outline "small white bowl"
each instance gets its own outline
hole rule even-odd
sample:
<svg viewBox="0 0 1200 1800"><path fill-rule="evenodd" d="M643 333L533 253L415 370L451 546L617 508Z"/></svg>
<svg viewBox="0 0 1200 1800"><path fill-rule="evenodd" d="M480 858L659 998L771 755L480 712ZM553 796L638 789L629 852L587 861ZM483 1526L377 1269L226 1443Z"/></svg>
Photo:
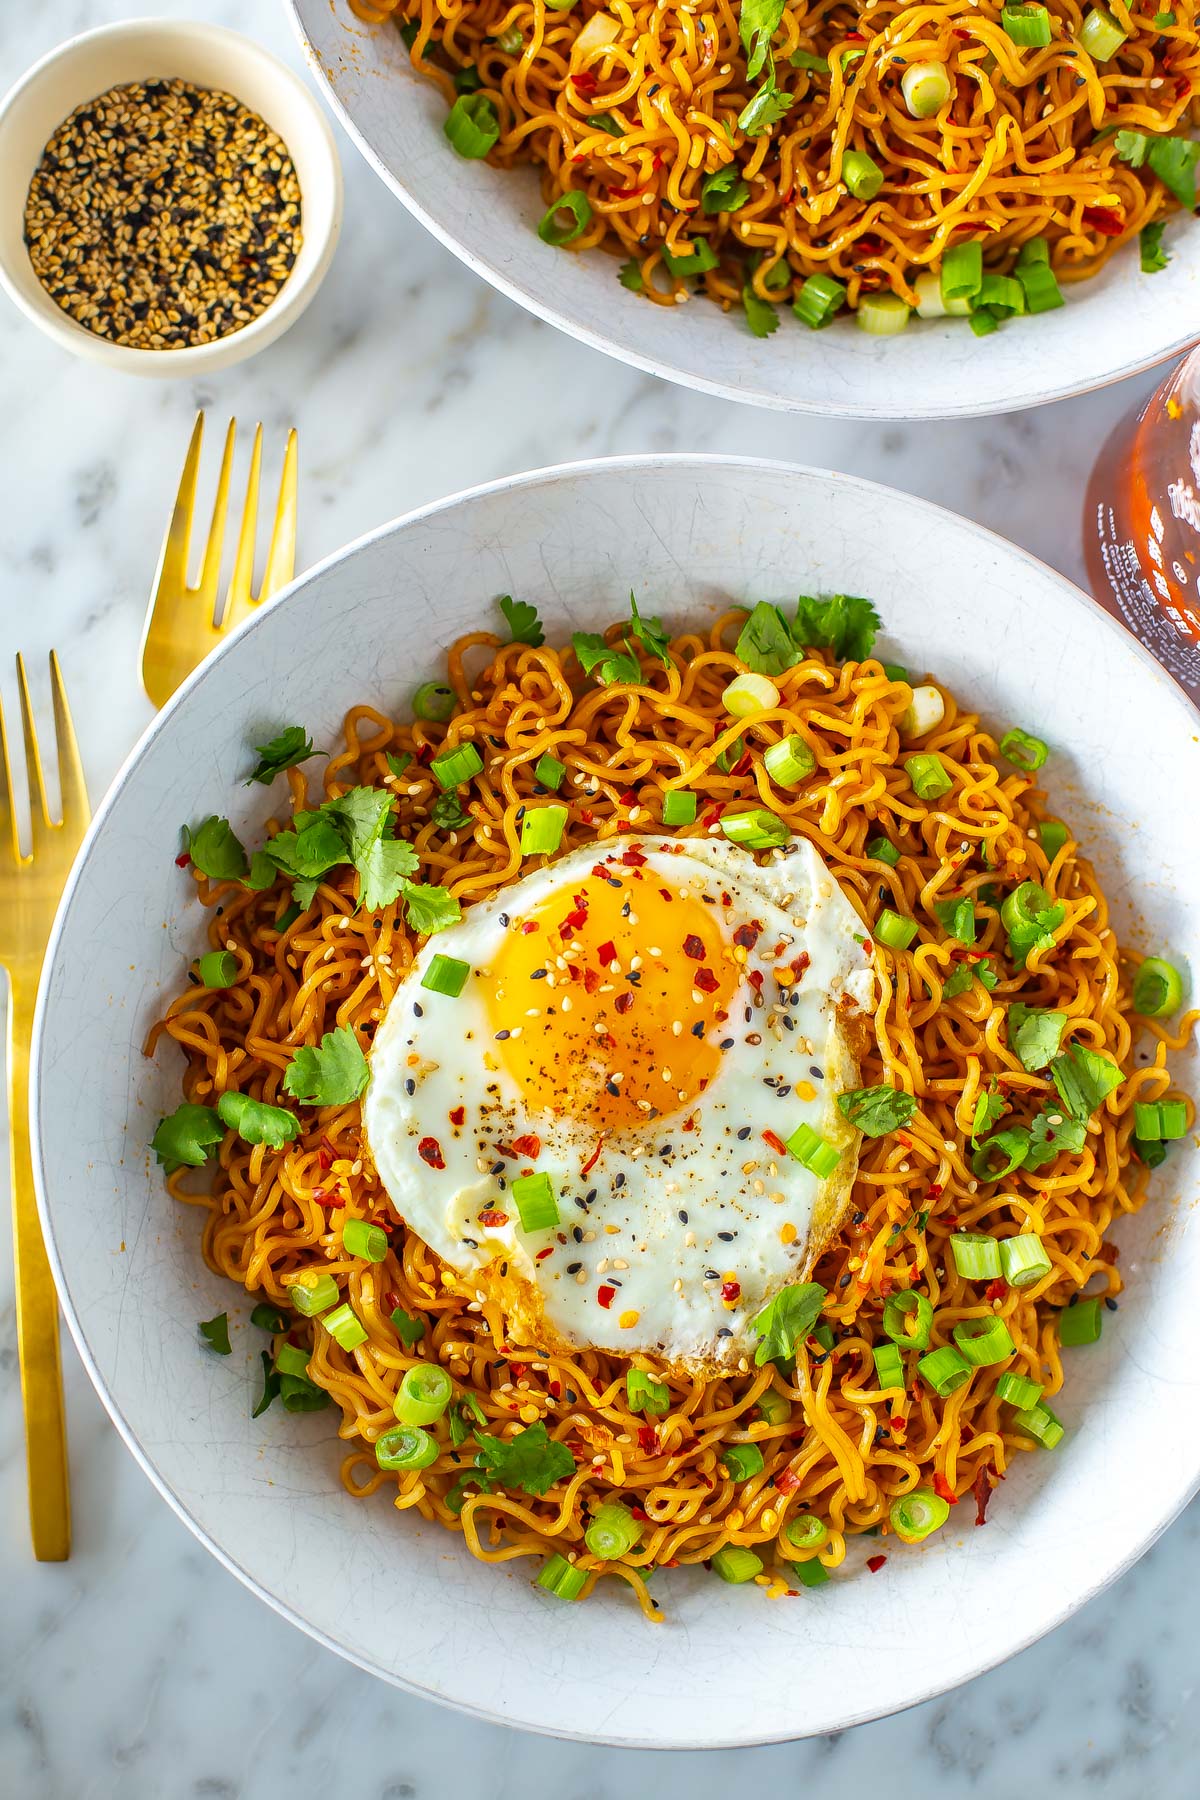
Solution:
<svg viewBox="0 0 1200 1800"><path fill-rule="evenodd" d="M333 137L322 110L299 79L259 45L234 32L207 24L139 19L107 26L71 38L36 63L0 103L0 282L24 314L66 349L124 372L163 376L191 375L239 362L273 341L297 319L315 293L329 265L339 235L342 212L342 176ZM264 119L286 144L298 174L302 205L302 248L279 294L256 319L239 330L202 345L160 351L117 345L77 323L51 299L36 276L24 240L24 212L29 186L50 136L78 106L115 86L156 77L183 79L198 86L228 92Z"/></svg>

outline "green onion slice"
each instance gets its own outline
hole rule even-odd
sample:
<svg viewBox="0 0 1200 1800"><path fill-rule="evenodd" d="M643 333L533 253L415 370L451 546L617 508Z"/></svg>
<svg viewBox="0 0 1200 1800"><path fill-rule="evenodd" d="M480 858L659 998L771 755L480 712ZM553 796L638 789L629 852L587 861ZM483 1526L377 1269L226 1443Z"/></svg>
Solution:
<svg viewBox="0 0 1200 1800"><path fill-rule="evenodd" d="M319 1273L307 1271L294 1279L288 1286L289 1299L295 1310L305 1317L316 1317L326 1312L337 1303L339 1296L338 1286L333 1276L326 1272Z"/></svg>
<svg viewBox="0 0 1200 1800"><path fill-rule="evenodd" d="M786 843L791 835L787 824L774 813L763 807L725 815L720 818L721 830L731 842L739 843L752 850L772 848Z"/></svg>
<svg viewBox="0 0 1200 1800"><path fill-rule="evenodd" d="M224 989L233 985L237 978L240 965L237 956L226 950L207 952L199 958L197 964L201 985L210 988Z"/></svg>
<svg viewBox="0 0 1200 1800"><path fill-rule="evenodd" d="M821 329L830 323L835 315L845 303L847 290L844 285L824 274L815 274L805 280L793 302L793 312L800 321L813 329Z"/></svg>
<svg viewBox="0 0 1200 1800"><path fill-rule="evenodd" d="M933 117L950 101L954 93L954 84L944 63L930 61L912 63L905 70L901 80L901 87L906 107L913 118L922 119Z"/></svg>
<svg viewBox="0 0 1200 1800"><path fill-rule="evenodd" d="M350 1351L367 1341L368 1333L348 1303L344 1302L339 1306L324 1314L321 1321L343 1350Z"/></svg>
<svg viewBox="0 0 1200 1800"><path fill-rule="evenodd" d="M825 1584L831 1579L828 1569L816 1557L802 1562L792 1564L793 1574L802 1587L815 1588Z"/></svg>
<svg viewBox="0 0 1200 1800"><path fill-rule="evenodd" d="M276 1354L274 1365L279 1374L306 1378L312 1351L285 1342Z"/></svg>
<svg viewBox="0 0 1200 1800"><path fill-rule="evenodd" d="M657 1416L665 1415L670 1409L670 1392L667 1385L654 1379L644 1370L633 1368L627 1371L626 1380L627 1404L631 1412Z"/></svg>
<svg viewBox="0 0 1200 1800"><path fill-rule="evenodd" d="M867 152L856 149L848 149L843 153L841 173L843 181L850 192L855 198L868 201L876 196L884 183L884 172Z"/></svg>
<svg viewBox="0 0 1200 1800"><path fill-rule="evenodd" d="M440 1452L439 1444L428 1432L413 1426L400 1425L383 1432L375 1443L376 1460L380 1469L406 1471L428 1467L436 1460Z"/></svg>
<svg viewBox="0 0 1200 1800"><path fill-rule="evenodd" d="M1080 28L1079 42L1095 62L1107 62L1126 40L1127 34L1104 5L1097 5L1087 13Z"/></svg>
<svg viewBox="0 0 1200 1800"><path fill-rule="evenodd" d="M444 791L450 791L466 783L483 769L483 760L475 744L465 743L434 758L430 764L431 771Z"/></svg>
<svg viewBox="0 0 1200 1800"><path fill-rule="evenodd" d="M499 118L491 101L480 93L467 93L459 95L444 122L444 133L457 153L466 159L480 159L486 156L495 145L500 135Z"/></svg>
<svg viewBox="0 0 1200 1800"><path fill-rule="evenodd" d="M725 1545L712 1556L712 1570L724 1581L733 1585L740 1585L752 1580L762 1572L763 1564L760 1558L752 1551L745 1547L733 1545Z"/></svg>
<svg viewBox="0 0 1200 1800"><path fill-rule="evenodd" d="M816 1553L825 1545L829 1536L828 1525L818 1517L810 1513L803 1513L796 1516L783 1527L777 1540L782 1551L788 1555Z"/></svg>
<svg viewBox="0 0 1200 1800"><path fill-rule="evenodd" d="M815 754L804 738L798 734L793 734L767 747L763 756L764 765L773 780L780 786L789 787L795 786L812 773L816 766Z"/></svg>
<svg viewBox="0 0 1200 1800"><path fill-rule="evenodd" d="M666 826L688 825L694 822L697 814L697 797L694 792L683 789L673 789L665 792L662 803L661 814L662 823Z"/></svg>
<svg viewBox="0 0 1200 1800"><path fill-rule="evenodd" d="M941 294L944 302L964 298L971 299L978 293L982 279L982 239L971 239L948 248L942 258L940 276Z"/></svg>
<svg viewBox="0 0 1200 1800"><path fill-rule="evenodd" d="M923 753L904 758L904 766L914 790L920 798L927 800L937 798L951 791L953 782L940 757L932 753Z"/></svg>
<svg viewBox="0 0 1200 1800"><path fill-rule="evenodd" d="M554 1554L546 1560L536 1580L536 1585L564 1600L573 1601L578 1599L587 1580L587 1571L570 1563L561 1554Z"/></svg>
<svg viewBox="0 0 1200 1800"><path fill-rule="evenodd" d="M999 1399L1023 1410L1031 1409L1038 1404L1044 1392L1043 1385L1013 1371L1007 1371L997 1379L996 1394Z"/></svg>
<svg viewBox="0 0 1200 1800"><path fill-rule="evenodd" d="M642 1527L625 1505L615 1502L600 1505L585 1532L585 1543L591 1554L602 1560L615 1560L624 1556L636 1545L642 1534Z"/></svg>
<svg viewBox="0 0 1200 1800"><path fill-rule="evenodd" d="M1163 1017L1178 1011L1183 999L1183 979L1179 969L1161 957L1148 957L1140 964L1134 979L1132 997L1134 1010L1143 1017Z"/></svg>
<svg viewBox="0 0 1200 1800"><path fill-rule="evenodd" d="M918 1489L897 1498L889 1508L889 1521L898 1536L906 1543L920 1542L942 1526L949 1515L949 1502L929 1489Z"/></svg>
<svg viewBox="0 0 1200 1800"><path fill-rule="evenodd" d="M893 868L898 865L901 853L898 847L885 837L881 835L868 840L864 850L866 855Z"/></svg>
<svg viewBox="0 0 1200 1800"><path fill-rule="evenodd" d="M1044 1449L1052 1449L1060 1442L1064 1434L1064 1428L1050 1408L1042 1402L1031 1409L1016 1409L1012 1416L1013 1424L1034 1438Z"/></svg>
<svg viewBox="0 0 1200 1800"><path fill-rule="evenodd" d="M424 721L437 722L447 722L453 714L457 705L457 695L447 684L430 681L423 684L415 691L412 704L415 717Z"/></svg>
<svg viewBox="0 0 1200 1800"><path fill-rule="evenodd" d="M768 1388L759 1398L757 1405L763 1420L770 1425L777 1425L785 1423L790 1419L792 1408L786 1397L773 1388Z"/></svg>
<svg viewBox="0 0 1200 1800"><path fill-rule="evenodd" d="M855 322L860 329L871 335L895 335L906 327L911 311L899 296L889 291L861 295L855 313Z"/></svg>
<svg viewBox="0 0 1200 1800"><path fill-rule="evenodd" d="M528 1233L554 1228L559 1222L560 1216L555 1192L548 1174L540 1172L525 1176L518 1176L512 1180L510 1191L519 1213L522 1230Z"/></svg>
<svg viewBox="0 0 1200 1800"><path fill-rule="evenodd" d="M921 1376L940 1397L948 1397L966 1383L970 1376L971 1366L955 1347L947 1345L930 1351L919 1359L917 1367Z"/></svg>
<svg viewBox="0 0 1200 1800"><path fill-rule="evenodd" d="M566 773L566 766L548 753L543 753L534 767L534 777L536 782L550 791L557 791L561 785Z"/></svg>
<svg viewBox="0 0 1200 1800"><path fill-rule="evenodd" d="M434 1422L444 1414L452 1398L453 1386L450 1376L439 1364L419 1363L405 1372L393 1402L393 1411L396 1418L403 1425L423 1427Z"/></svg>
<svg viewBox="0 0 1200 1800"><path fill-rule="evenodd" d="M583 234L591 220L592 214L590 204L584 194L576 190L570 190L558 198L548 209L537 227L537 234L542 241L554 247L562 247L573 242ZM569 223L564 219L563 214L569 215Z"/></svg>
<svg viewBox="0 0 1200 1800"><path fill-rule="evenodd" d="M559 803L533 808L527 808L521 823L520 849L522 856L542 854L553 854L560 846L568 817L567 808Z"/></svg>
<svg viewBox="0 0 1200 1800"><path fill-rule="evenodd" d="M1014 1353L1015 1345L1005 1322L997 1316L984 1318L968 1319L955 1324L952 1333L956 1347L966 1362L974 1366L990 1366L1004 1361Z"/></svg>
<svg viewBox="0 0 1200 1800"><path fill-rule="evenodd" d="M423 989L450 997L458 997L462 992L471 971L469 963L460 959L437 953L431 959L428 967L422 977L420 985Z"/></svg>
<svg viewBox="0 0 1200 1800"><path fill-rule="evenodd" d="M1101 1296L1090 1296L1077 1301L1059 1313L1059 1341L1062 1346L1067 1347L1091 1344L1099 1340L1102 1331L1104 1314L1103 1300Z"/></svg>
<svg viewBox="0 0 1200 1800"><path fill-rule="evenodd" d="M360 1219L348 1219L342 1227L342 1243L347 1254L374 1264L384 1262L388 1249L387 1233L379 1226Z"/></svg>
<svg viewBox="0 0 1200 1800"><path fill-rule="evenodd" d="M1002 27L1012 42L1022 47L1044 48L1050 45L1052 38L1050 16L1047 8L1040 4L1015 4L1003 6L1001 14Z"/></svg>
<svg viewBox="0 0 1200 1800"><path fill-rule="evenodd" d="M1048 862L1052 864L1069 838L1068 828L1061 821L1054 819L1046 819L1038 822L1034 827L1035 838Z"/></svg>
<svg viewBox="0 0 1200 1800"><path fill-rule="evenodd" d="M1001 754L1023 771L1032 772L1041 768L1047 760L1048 748L1045 742L1019 728L1012 728L1001 738L999 746Z"/></svg>
<svg viewBox="0 0 1200 1800"><path fill-rule="evenodd" d="M750 1443L730 1445L723 1453L720 1459L734 1482L744 1482L761 1473L765 1465L763 1456L757 1445Z"/></svg>
<svg viewBox="0 0 1200 1800"><path fill-rule="evenodd" d="M919 928L916 920L897 914L890 909L885 908L879 914L875 924L874 935L876 941L893 950L899 951L907 948L916 936Z"/></svg>
<svg viewBox="0 0 1200 1800"><path fill-rule="evenodd" d="M991 1235L954 1232L949 1240L957 1273L963 1280L978 1281L990 1281L999 1277L1001 1270L999 1243Z"/></svg>
<svg viewBox="0 0 1200 1800"><path fill-rule="evenodd" d="M1031 1286L1051 1272L1052 1264L1040 1237L1030 1232L1000 1240L1001 1274L1008 1285L1017 1288Z"/></svg>
<svg viewBox="0 0 1200 1800"><path fill-rule="evenodd" d="M930 1299L924 1294L909 1290L888 1298L885 1302L882 1324L885 1335L904 1350L925 1350L929 1344L933 1319L933 1309Z"/></svg>
<svg viewBox="0 0 1200 1800"><path fill-rule="evenodd" d="M880 1388L884 1390L903 1389L905 1385L905 1373L903 1361L899 1350L893 1342L873 1346L873 1353L876 1375Z"/></svg>
<svg viewBox="0 0 1200 1800"><path fill-rule="evenodd" d="M790 1154L821 1179L827 1179L837 1167L841 1159L841 1152L812 1128L808 1123L804 1122L798 1126L787 1140L787 1148Z"/></svg>

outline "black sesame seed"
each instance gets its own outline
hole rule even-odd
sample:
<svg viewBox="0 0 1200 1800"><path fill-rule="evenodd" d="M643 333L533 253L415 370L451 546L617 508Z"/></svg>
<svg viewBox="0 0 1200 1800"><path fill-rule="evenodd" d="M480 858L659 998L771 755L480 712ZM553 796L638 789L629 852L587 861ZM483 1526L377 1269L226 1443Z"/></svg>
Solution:
<svg viewBox="0 0 1200 1800"><path fill-rule="evenodd" d="M577 1243L582 1243L584 1236L583 1228L577 1225L572 1228L572 1236Z"/></svg>
<svg viewBox="0 0 1200 1800"><path fill-rule="evenodd" d="M406 1094L410 1097L415 1094L416 1088L415 1080L411 1078L406 1078L404 1085Z"/></svg>
<svg viewBox="0 0 1200 1800"><path fill-rule="evenodd" d="M689 1220L689 1216L686 1210L680 1209L677 1216L680 1222L686 1225Z"/></svg>
<svg viewBox="0 0 1200 1800"><path fill-rule="evenodd" d="M751 1131L751 1127L743 1127L738 1130L737 1136L740 1141L744 1141L749 1138Z"/></svg>
<svg viewBox="0 0 1200 1800"><path fill-rule="evenodd" d="M732 1231L721 1231L716 1234L720 1241L728 1242L733 1240L737 1234Z"/></svg>
<svg viewBox="0 0 1200 1800"><path fill-rule="evenodd" d="M499 921L502 927L507 928L511 922L508 914L502 912L498 915Z"/></svg>
<svg viewBox="0 0 1200 1800"><path fill-rule="evenodd" d="M566 1266L566 1272L573 1274L577 1273L581 1270L583 1266L581 1262L576 1261Z"/></svg>
<svg viewBox="0 0 1200 1800"><path fill-rule="evenodd" d="M413 1007L414 1016L419 1018L423 1017L423 1009L419 1002L414 1002Z"/></svg>

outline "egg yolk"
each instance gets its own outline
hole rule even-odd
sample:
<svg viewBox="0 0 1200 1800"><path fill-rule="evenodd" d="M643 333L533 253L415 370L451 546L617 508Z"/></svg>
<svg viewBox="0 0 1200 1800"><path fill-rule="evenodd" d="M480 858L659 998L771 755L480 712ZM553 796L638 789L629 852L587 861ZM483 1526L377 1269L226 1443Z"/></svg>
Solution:
<svg viewBox="0 0 1200 1800"><path fill-rule="evenodd" d="M530 1109L573 1118L602 1132L646 1125L646 1120L686 1110L713 1080L721 1060L720 1030L740 981L744 955L728 937L727 914L688 891L671 887L631 849L621 858L599 863L581 884L553 894L527 914L512 918L493 971L495 986L489 1002L496 1048Z"/></svg>

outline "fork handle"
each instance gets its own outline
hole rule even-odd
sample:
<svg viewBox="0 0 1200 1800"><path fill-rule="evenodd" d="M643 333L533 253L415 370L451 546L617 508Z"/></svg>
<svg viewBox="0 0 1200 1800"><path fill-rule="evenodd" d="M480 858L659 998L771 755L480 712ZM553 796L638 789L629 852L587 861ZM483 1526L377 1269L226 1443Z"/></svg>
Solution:
<svg viewBox="0 0 1200 1800"><path fill-rule="evenodd" d="M24 1413L31 1531L35 1556L40 1561L65 1561L69 1558L71 1541L68 1467L57 1297L37 1213L31 1161L29 1106L29 1067L34 1000L14 984L9 1005L8 1082L17 1334Z"/></svg>

